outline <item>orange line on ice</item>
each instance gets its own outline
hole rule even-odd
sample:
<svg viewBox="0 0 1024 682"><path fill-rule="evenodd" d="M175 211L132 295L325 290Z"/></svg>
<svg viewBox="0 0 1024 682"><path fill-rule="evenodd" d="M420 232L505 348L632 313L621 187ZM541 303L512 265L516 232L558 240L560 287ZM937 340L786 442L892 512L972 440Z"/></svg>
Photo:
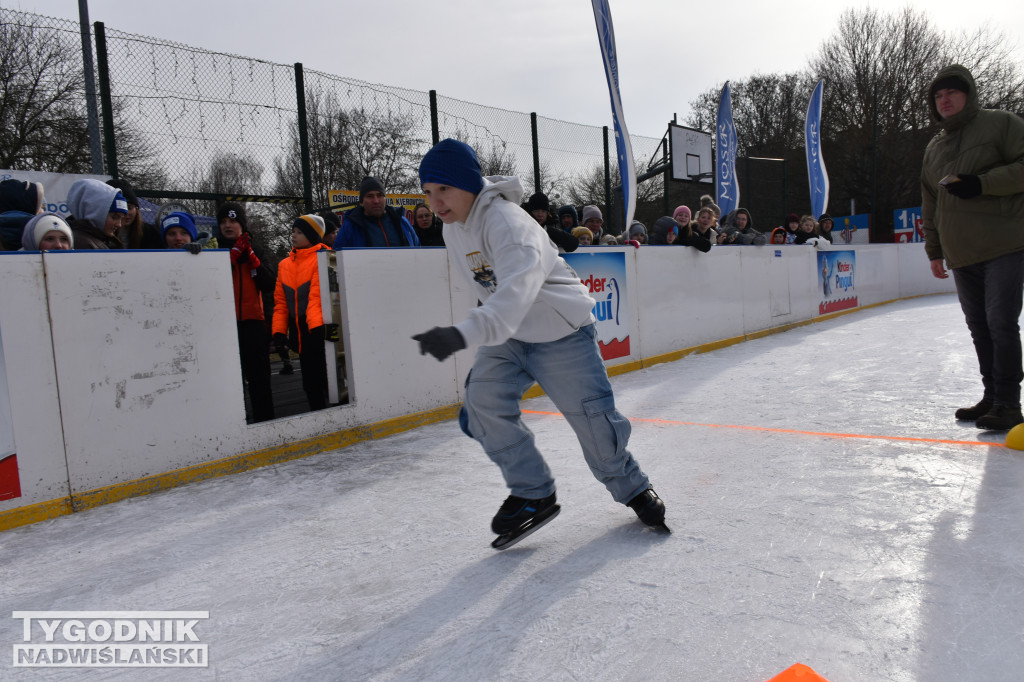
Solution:
<svg viewBox="0 0 1024 682"><path fill-rule="evenodd" d="M963 445L978 445L1000 447L1006 447L1004 443L1000 442L970 441L961 440L864 434L858 434L823 432L755 426L739 425L715 424L659 419L631 418L629 421L677 425L702 426L706 427L806 435L834 438L863 439L871 439ZM560 416L559 412L524 410L522 413L555 416Z"/></svg>

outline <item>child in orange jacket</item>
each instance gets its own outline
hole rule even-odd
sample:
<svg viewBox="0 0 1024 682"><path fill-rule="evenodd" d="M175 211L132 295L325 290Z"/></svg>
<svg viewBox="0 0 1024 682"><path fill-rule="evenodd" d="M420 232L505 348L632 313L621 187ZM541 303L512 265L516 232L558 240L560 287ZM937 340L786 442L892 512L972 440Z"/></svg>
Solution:
<svg viewBox="0 0 1024 682"><path fill-rule="evenodd" d="M321 242L325 231L324 219L315 215L301 215L292 224L292 252L279 263L276 287L272 329L275 341L287 342L289 329L294 330L302 375L302 383L311 411L328 407L324 324L320 300L320 291L317 258L317 252L329 248Z"/></svg>

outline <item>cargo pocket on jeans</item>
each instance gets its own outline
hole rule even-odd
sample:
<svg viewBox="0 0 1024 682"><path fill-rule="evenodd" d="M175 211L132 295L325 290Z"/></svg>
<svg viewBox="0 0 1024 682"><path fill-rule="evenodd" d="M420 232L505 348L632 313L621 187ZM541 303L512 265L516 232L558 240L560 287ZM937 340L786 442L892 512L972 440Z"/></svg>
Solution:
<svg viewBox="0 0 1024 682"><path fill-rule="evenodd" d="M465 397L463 405L460 409L458 417L459 426L463 433L469 437L475 439L484 434L484 430L479 423L479 419L474 418L471 420L471 410L468 403L470 380L472 374L472 370L468 373L464 383ZM471 421L473 424L471 428Z"/></svg>
<svg viewBox="0 0 1024 682"><path fill-rule="evenodd" d="M627 444L631 431L631 426L628 420L615 410L614 397L612 393L585 400L582 403L593 441L594 454L599 462L611 464L613 469L617 467L620 454Z"/></svg>

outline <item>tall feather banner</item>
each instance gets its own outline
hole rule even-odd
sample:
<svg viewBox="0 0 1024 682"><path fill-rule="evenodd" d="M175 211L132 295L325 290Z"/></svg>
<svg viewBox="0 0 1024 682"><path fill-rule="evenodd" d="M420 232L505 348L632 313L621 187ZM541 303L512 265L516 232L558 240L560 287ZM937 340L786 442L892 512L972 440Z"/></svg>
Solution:
<svg viewBox="0 0 1024 682"><path fill-rule="evenodd" d="M716 130L717 140L717 160L715 176L716 202L721 210L723 218L739 206L740 189L736 176L737 136L731 108L731 92L727 81L721 92L718 105Z"/></svg>
<svg viewBox="0 0 1024 682"><path fill-rule="evenodd" d="M812 215L816 218L826 213L829 199L829 179L822 155L821 148L820 126L824 80L820 80L815 87L809 102L806 116L805 129L805 145L810 193L810 200Z"/></svg>
<svg viewBox="0 0 1024 682"><path fill-rule="evenodd" d="M610 96L613 118L618 166L623 191L624 223L624 232L628 233L628 229L634 218L637 192L636 172L630 140L623 112L619 86L617 55L612 20L607 0L592 0L597 29Z"/></svg>

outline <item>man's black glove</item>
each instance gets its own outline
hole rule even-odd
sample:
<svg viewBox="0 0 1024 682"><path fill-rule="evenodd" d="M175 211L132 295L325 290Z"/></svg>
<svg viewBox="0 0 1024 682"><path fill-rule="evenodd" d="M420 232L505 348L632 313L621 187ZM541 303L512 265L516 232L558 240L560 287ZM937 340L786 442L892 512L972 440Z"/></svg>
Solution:
<svg viewBox="0 0 1024 682"><path fill-rule="evenodd" d="M202 244L195 242L190 242L184 245L184 247L188 252L194 255L198 255L202 250Z"/></svg>
<svg viewBox="0 0 1024 682"><path fill-rule="evenodd" d="M438 326L424 333L414 335L412 339L419 342L421 355L429 353L439 361L443 361L456 351L466 348L465 340L459 331L454 326L442 328Z"/></svg>
<svg viewBox="0 0 1024 682"><path fill-rule="evenodd" d="M958 174L959 181L950 183L946 185L947 191L957 197L963 199L971 199L981 195L982 191L980 178L976 175L962 174Z"/></svg>
<svg viewBox="0 0 1024 682"><path fill-rule="evenodd" d="M325 340L331 342L339 342L339 324L327 323L324 327Z"/></svg>

